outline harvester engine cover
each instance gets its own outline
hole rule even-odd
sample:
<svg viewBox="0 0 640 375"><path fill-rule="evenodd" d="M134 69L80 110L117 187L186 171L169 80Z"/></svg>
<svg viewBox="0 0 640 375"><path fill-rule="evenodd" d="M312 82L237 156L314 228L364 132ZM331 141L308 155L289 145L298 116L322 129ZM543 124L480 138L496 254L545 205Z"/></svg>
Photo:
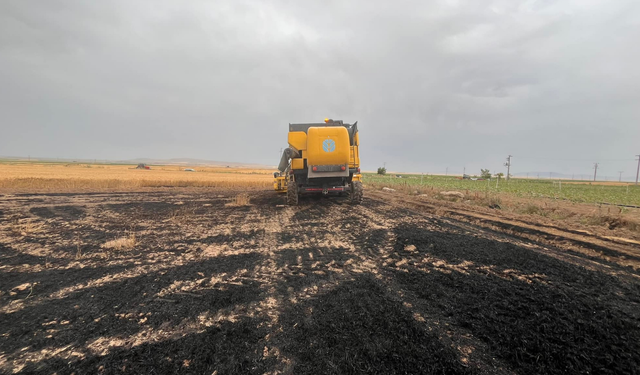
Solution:
<svg viewBox="0 0 640 375"><path fill-rule="evenodd" d="M349 177L349 153L350 149L348 131L343 127L310 127L308 131L307 152L308 178L325 177Z"/></svg>

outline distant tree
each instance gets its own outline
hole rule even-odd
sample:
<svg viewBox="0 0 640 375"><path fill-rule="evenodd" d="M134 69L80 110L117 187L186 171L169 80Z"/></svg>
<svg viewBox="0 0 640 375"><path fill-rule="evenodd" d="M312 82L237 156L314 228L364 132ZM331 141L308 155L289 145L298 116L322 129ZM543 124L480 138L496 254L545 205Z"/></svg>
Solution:
<svg viewBox="0 0 640 375"><path fill-rule="evenodd" d="M495 176L496 177L499 179L502 179L500 178L504 177L504 173L500 172L501 173L496 173Z"/></svg>
<svg viewBox="0 0 640 375"><path fill-rule="evenodd" d="M379 167L377 171L377 174L381 175L385 175L386 173L386 168L384 167Z"/></svg>
<svg viewBox="0 0 640 375"><path fill-rule="evenodd" d="M489 179L491 178L491 174L489 170L490 169L481 169L481 177L484 179Z"/></svg>

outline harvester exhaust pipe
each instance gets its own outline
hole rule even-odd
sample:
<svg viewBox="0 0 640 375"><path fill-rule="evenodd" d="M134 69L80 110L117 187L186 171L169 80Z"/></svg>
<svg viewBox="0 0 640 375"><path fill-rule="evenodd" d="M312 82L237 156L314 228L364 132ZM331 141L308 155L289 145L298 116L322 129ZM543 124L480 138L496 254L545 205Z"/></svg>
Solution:
<svg viewBox="0 0 640 375"><path fill-rule="evenodd" d="M300 155L298 151L292 148L286 148L283 152L278 168L278 169L281 173L285 172L289 165L289 161L290 159L300 157Z"/></svg>

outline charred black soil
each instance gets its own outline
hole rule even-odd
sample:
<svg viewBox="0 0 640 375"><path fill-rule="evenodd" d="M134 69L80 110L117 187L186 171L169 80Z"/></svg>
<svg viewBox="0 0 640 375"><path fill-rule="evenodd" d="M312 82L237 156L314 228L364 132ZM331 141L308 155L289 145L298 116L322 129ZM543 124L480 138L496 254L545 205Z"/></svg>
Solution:
<svg viewBox="0 0 640 375"><path fill-rule="evenodd" d="M237 206L234 197L241 192L195 189L158 189L152 192L4 195L0 199L0 373L111 374L115 373L272 374L425 374L565 374L569 373L640 374L640 277L631 263L640 258L640 250L633 244L593 242L574 233L568 238L492 221L466 220L462 217L442 217L409 204L366 198L361 206L351 206L347 199L305 198L298 207L284 207L284 198L271 192L249 191L250 205Z"/></svg>

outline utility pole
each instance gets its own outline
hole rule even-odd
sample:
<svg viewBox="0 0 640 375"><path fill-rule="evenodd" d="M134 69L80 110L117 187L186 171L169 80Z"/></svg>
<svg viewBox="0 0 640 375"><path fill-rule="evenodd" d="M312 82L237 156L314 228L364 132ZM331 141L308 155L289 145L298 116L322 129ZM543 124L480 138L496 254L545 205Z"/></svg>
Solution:
<svg viewBox="0 0 640 375"><path fill-rule="evenodd" d="M636 155L638 158L638 166L636 178L636 183L634 184L638 185L638 176L640 173L640 155Z"/></svg>
<svg viewBox="0 0 640 375"><path fill-rule="evenodd" d="M621 182L621 176L623 172L624 171L619 171L619 182Z"/></svg>
<svg viewBox="0 0 640 375"><path fill-rule="evenodd" d="M595 162L597 163L594 163L594 180L593 180L595 183L597 175L597 170L599 163Z"/></svg>
<svg viewBox="0 0 640 375"><path fill-rule="evenodd" d="M446 174L444 175L448 176L448 167L446 167Z"/></svg>
<svg viewBox="0 0 640 375"><path fill-rule="evenodd" d="M507 166L507 176L506 180L509 181L510 175L510 171L511 161L512 155L508 155L507 162L506 164L505 162L505 166Z"/></svg>
<svg viewBox="0 0 640 375"><path fill-rule="evenodd" d="M464 166L463 169L463 177L466 173L466 166Z"/></svg>

